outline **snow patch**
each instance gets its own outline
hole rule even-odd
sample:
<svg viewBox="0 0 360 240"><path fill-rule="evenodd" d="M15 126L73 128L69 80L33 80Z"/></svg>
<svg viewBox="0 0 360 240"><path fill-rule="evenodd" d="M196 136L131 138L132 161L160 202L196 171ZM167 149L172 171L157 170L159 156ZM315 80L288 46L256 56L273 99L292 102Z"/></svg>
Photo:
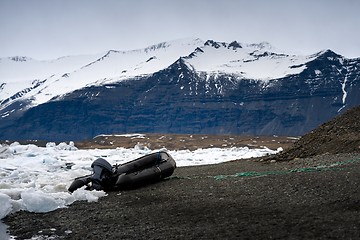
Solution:
<svg viewBox="0 0 360 240"><path fill-rule="evenodd" d="M342 102L343 106L338 109L338 113L339 112L343 109L345 108L346 104L345 105L347 94L346 88L347 76L345 76L345 78L343 82L341 83L342 93L343 91Z"/></svg>

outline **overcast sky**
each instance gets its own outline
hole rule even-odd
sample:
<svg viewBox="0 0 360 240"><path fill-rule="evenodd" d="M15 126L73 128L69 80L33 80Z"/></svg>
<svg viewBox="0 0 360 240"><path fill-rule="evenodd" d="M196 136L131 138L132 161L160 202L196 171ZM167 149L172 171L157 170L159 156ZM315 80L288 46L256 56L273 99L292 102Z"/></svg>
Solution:
<svg viewBox="0 0 360 240"><path fill-rule="evenodd" d="M5 57L17 55L30 57L41 60L57 58L61 56L96 53L112 49L117 50L129 50L141 48L157 43L184 38L200 38L204 40L212 39L218 41L230 42L234 40L246 43L255 43L266 41L277 48L295 53L310 54L325 49L331 49L336 52L347 57L360 57L360 0L0 0L0 57Z"/></svg>

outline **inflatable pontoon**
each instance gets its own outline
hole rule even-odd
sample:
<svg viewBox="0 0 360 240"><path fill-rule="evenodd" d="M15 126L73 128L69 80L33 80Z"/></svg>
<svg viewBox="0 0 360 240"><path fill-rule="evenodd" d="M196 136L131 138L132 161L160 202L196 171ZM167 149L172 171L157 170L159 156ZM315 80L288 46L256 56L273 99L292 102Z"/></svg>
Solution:
<svg viewBox="0 0 360 240"><path fill-rule="evenodd" d="M68 190L69 192L73 192L77 189L86 185L88 190L92 190L92 189L109 191L134 188L156 182L172 175L176 167L176 163L172 157L166 152L157 152L136 159L121 165L117 165L111 166L109 162L102 158L99 158L93 162L91 166L93 169L93 174L77 178L72 183Z"/></svg>

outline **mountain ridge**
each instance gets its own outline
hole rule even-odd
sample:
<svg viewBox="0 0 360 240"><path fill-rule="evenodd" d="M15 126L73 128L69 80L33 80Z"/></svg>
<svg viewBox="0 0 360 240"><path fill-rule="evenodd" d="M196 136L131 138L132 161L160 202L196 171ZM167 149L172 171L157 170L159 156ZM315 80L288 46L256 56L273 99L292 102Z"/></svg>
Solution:
<svg viewBox="0 0 360 240"><path fill-rule="evenodd" d="M211 40L205 42L196 39L189 43L180 42L162 43L143 49L125 52L111 50L100 55L94 60L86 64L84 58L70 59L76 65L68 64L74 71L58 72L44 79L25 80L26 86L10 94L11 80L0 84L0 130L5 138L15 138L14 129L19 133L17 137L38 139L77 140L103 134L138 132L229 134L272 135L301 135L350 107L360 104L359 89L359 79L360 59L347 59L330 50L326 50L307 56L290 55L276 51L268 51L272 48L268 43L252 44L245 44L234 41L230 43L218 42Z"/></svg>
<svg viewBox="0 0 360 240"><path fill-rule="evenodd" d="M146 69L143 71L135 71L142 67L145 63L153 62L148 59L159 61L159 57L153 56L144 56L142 62L138 60L134 66L123 67L123 69L118 69L118 66L124 64L123 62L116 62L116 67L112 66L104 68L98 76L96 70L89 73L88 75L96 75L81 85L75 86L66 92L80 88L93 83L104 81L120 81L123 79L135 76L139 76L145 74L151 74L167 67L177 60L178 57L189 58L190 55L195 55L200 50L204 54L204 50L200 49L207 46L211 46L216 49L222 46L226 48L237 46L239 46L233 49L236 50L242 44L235 41L229 44L222 42L217 42L210 40L204 42L199 39L194 39L193 42L187 43L192 50L189 54L188 48L185 52L188 54L181 54L177 53L173 59L167 60L167 62L159 67L150 69ZM110 50L105 53L91 56L92 60L88 59L90 55L85 60L81 59L75 59L76 64L72 62L68 64L72 67L65 66L56 71L43 73L36 76L33 74L28 74L29 69L23 70L25 69L16 69L9 74L4 76L0 72L0 79L7 79L9 85L12 81L11 74L18 72L24 72L26 76L14 78L18 80L23 79L29 82L40 81L45 82L58 81L65 77L69 78L73 74L79 75L79 71L102 61L109 57L111 53L120 54L129 54L141 52L148 53L157 49L169 48L175 41L171 42L165 42L142 49L127 51L120 51ZM216 72L229 72L229 69L239 67L237 66L230 66L226 69L217 70L218 66L214 66L213 69L201 69L201 66L196 66L197 63L190 63L199 71L211 72L213 70ZM250 47L261 50L272 47L267 44L261 43L259 44L243 44L247 47ZM266 51L262 54L256 54L255 52L248 53L256 59L270 54ZM5 82L2 87L2 91L0 91L0 102L5 99L4 94L7 82ZM243 76L244 78L255 79L263 77L251 74L256 76ZM8 91L10 96L12 91L13 96L24 89L18 89L19 90ZM285 75L282 73L279 75L265 78L269 79L279 78ZM1 63L2 59L0 59L0 68L4 70L7 69L13 69L10 67L1 67ZM83 78L88 78L88 76L81 76L81 73L80 76L76 76L77 80ZM234 71L235 74L241 75L244 71ZM57 58L56 61L63 61L64 59L69 57ZM242 61L249 63L255 59L249 59ZM181 42L176 45L186 45L186 43L181 43ZM42 69L48 69L51 71L47 66L42 67ZM36 68L35 69L36 72L43 72ZM23 87L29 89L31 84L28 83L28 87ZM45 62L47 63L52 63L56 60ZM291 56L289 55L283 54L279 56ZM289 67L289 69L296 69L296 67ZM295 65L297 64L291 66L301 66L301 64ZM75 56L75 58L82 58L79 56ZM47 92L48 95L55 94ZM51 99L50 98L46 98L46 101ZM236 65L233 60L232 64ZM114 74L109 74L110 71ZM60 88L57 85L57 90Z"/></svg>

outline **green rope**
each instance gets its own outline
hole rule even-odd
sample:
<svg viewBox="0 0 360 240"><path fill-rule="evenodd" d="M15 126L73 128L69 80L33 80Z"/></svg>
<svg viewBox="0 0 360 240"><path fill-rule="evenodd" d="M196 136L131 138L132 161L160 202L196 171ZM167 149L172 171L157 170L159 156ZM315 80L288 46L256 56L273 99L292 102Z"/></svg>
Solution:
<svg viewBox="0 0 360 240"><path fill-rule="evenodd" d="M219 175L211 177L217 180L222 180L227 178L242 177L253 177L260 176L277 175L293 173L310 172L326 171L333 170L340 170L340 168L335 168L335 167L352 163L359 161L360 161L360 157L359 159L353 159L345 161L339 162L329 165L324 165L312 167L296 168L291 170L283 171L275 171L255 172L243 172L230 175Z"/></svg>
<svg viewBox="0 0 360 240"><path fill-rule="evenodd" d="M237 173L230 175L226 175L208 176L217 180L222 180L227 178L242 177L254 177L270 175L277 175L284 174L287 172L279 171L270 171L260 172L253 171L249 172L243 172Z"/></svg>
<svg viewBox="0 0 360 240"><path fill-rule="evenodd" d="M322 165L313 167L309 167L297 168L285 171L267 171L259 172L255 171L243 172L227 175L205 176L208 178L213 178L217 180L222 180L230 178L243 177L256 177L274 175L279 175L293 173L314 172L324 171L337 170L341 170L341 168L336 168L336 167L360 161L360 157L359 159L354 159L338 162L328 165ZM169 178L182 179L191 179L202 178L198 176L189 177L185 177L173 176Z"/></svg>
<svg viewBox="0 0 360 240"><path fill-rule="evenodd" d="M309 167L307 168L299 168L291 170L285 171L275 171L255 172L242 172L230 175L219 175L211 177L214 178L217 180L222 180L227 178L242 177L255 177L273 175L279 175L292 173L309 172L314 172L332 170L337 170L339 169L331 168L323 168Z"/></svg>

